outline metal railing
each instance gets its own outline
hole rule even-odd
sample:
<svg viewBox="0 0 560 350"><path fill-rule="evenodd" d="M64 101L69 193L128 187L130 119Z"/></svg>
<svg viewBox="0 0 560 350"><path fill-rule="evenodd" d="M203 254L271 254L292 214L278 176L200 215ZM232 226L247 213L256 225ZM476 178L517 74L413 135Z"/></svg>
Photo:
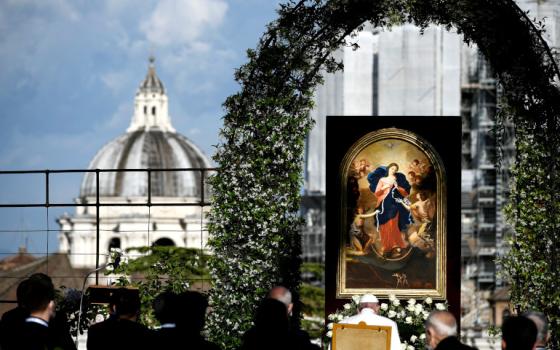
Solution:
<svg viewBox="0 0 560 350"><path fill-rule="evenodd" d="M36 201L15 201L11 203L0 202L0 210L8 208L45 208L47 223L47 230L4 229L0 222L0 234L7 233L25 234L32 232L47 232L47 245L45 251L38 254L45 255L48 272L48 260L55 252L50 251L48 241L50 232L59 232L59 230L50 230L49 225L49 208L74 207L95 207L95 269L100 268L100 233L107 230L100 229L100 222L102 218L99 210L104 207L148 207L148 224L151 218L150 207L199 207L201 215L200 219L201 223L200 227L201 243L204 229L203 209L210 206L210 188L206 181L211 174L215 172L217 168L146 168L144 169L82 169L46 170L20 170L0 171L0 189L3 185L3 180L6 175L24 176L32 174L43 175L44 200ZM51 197L53 176L63 174L76 174L95 173L95 201L53 201ZM100 193L100 175L104 173L125 173L127 172L137 172L146 173L146 195L137 198L145 197L145 201L130 202L125 196L105 196ZM195 200L189 201L172 200L175 196L152 196L152 179L155 172L190 172L198 174L194 178L198 180L195 193L191 198ZM3 251L0 255L4 256L17 254L18 252L9 252ZM154 201L154 197L167 198L168 201ZM0 300L0 303L11 303L15 300ZM99 284L99 271L95 277L95 283ZM124 201L114 201L122 197ZM103 200L110 197L111 201ZM83 253L69 253L78 255ZM11 278L6 276L0 278Z"/></svg>

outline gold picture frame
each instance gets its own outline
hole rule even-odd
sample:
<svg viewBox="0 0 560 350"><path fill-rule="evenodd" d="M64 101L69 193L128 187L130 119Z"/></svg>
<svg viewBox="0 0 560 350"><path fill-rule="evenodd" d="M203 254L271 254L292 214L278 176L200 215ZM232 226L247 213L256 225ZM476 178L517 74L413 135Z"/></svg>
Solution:
<svg viewBox="0 0 560 350"><path fill-rule="evenodd" d="M347 298L357 294L371 293L381 298L386 298L391 294L403 297L446 299L447 262L447 181L445 167L435 148L422 137L410 131L397 128L386 128L367 133L346 150L339 169L340 200L339 209L340 216L338 261L336 283L336 298Z"/></svg>

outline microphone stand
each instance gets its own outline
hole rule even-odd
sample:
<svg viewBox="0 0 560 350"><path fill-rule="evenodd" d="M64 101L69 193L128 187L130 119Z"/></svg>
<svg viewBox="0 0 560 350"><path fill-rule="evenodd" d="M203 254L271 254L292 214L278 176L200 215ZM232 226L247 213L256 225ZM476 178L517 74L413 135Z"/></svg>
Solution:
<svg viewBox="0 0 560 350"><path fill-rule="evenodd" d="M117 253L116 257L112 263L106 263L99 267L95 269L88 272L85 277L83 282L80 300L78 319L77 330L76 336L75 343L76 348L78 348L78 340L80 333L80 325L83 308L83 304L84 292L87 281L90 275L94 273L102 270L108 267L108 266L112 266L114 270L120 266L121 258L121 253Z"/></svg>
<svg viewBox="0 0 560 350"><path fill-rule="evenodd" d="M78 340L80 333L80 325L82 312L83 304L84 292L87 281L90 275L94 273L102 270L111 264L103 264L103 265L96 269L89 271L86 275L84 279L82 287L80 300L78 317L77 330L76 336L75 343L76 348L78 348Z"/></svg>

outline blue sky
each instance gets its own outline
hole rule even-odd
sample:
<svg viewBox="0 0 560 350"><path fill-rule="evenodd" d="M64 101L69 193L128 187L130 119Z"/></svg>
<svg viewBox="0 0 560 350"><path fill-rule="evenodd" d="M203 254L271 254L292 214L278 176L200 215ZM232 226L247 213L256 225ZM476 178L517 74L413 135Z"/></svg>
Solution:
<svg viewBox="0 0 560 350"><path fill-rule="evenodd" d="M177 130L195 142L209 157L213 153L221 123L223 100L239 88L233 77L234 69L246 61L245 49L255 47L267 24L275 18L279 0L44 0L2 0L0 4L0 61L2 68L0 79L0 103L3 107L0 119L0 170L7 170L87 168L89 162L101 146L126 130L132 116L134 95L147 70L147 58L152 53L156 56L156 71L168 90L172 123ZM28 238L29 250L38 251L46 244L44 239L1 231L24 229L43 229L47 226L46 209L0 209L0 253L12 252ZM23 201L41 201L43 178L39 176L22 177L0 176L0 202ZM56 191L55 197L66 202L77 196L82 175L62 177L53 180ZM57 228L54 219L63 209L49 211L49 229ZM51 247L56 244L56 233L49 240Z"/></svg>

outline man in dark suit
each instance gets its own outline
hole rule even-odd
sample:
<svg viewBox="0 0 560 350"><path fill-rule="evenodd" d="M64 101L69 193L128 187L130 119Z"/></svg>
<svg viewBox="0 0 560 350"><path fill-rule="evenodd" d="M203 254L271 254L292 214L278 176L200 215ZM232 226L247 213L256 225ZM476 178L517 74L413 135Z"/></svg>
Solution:
<svg viewBox="0 0 560 350"><path fill-rule="evenodd" d="M53 349L58 345L52 331L49 331L49 324L55 313L55 294L53 286L49 279L41 278L29 278L25 290L23 298L23 303L29 312L29 316L25 320L19 332L19 339L16 349L36 350Z"/></svg>
<svg viewBox="0 0 560 350"><path fill-rule="evenodd" d="M502 350L531 350L535 349L537 337L537 327L533 321L523 316L510 316L505 319L502 326Z"/></svg>
<svg viewBox="0 0 560 350"><path fill-rule="evenodd" d="M118 318L116 311L116 305L119 299L119 294L122 292L123 288L118 288L120 289L115 290L110 294L108 307L109 317L105 320L101 322L91 325L88 330L87 345L87 349L98 349L103 347L109 334L114 327L114 323Z"/></svg>
<svg viewBox="0 0 560 350"><path fill-rule="evenodd" d="M548 322L547 317L542 312L534 311L527 311L522 316L526 317L534 322L537 328L537 337L535 345L535 350L546 350L548 342L550 338L550 334Z"/></svg>
<svg viewBox="0 0 560 350"><path fill-rule="evenodd" d="M153 303L154 315L161 325L159 329L154 332L154 348L161 349L185 349L208 350L219 350L219 347L212 343L205 340L201 334L201 332L204 326L207 306L207 300L202 294L191 291L184 292L178 295L168 291L162 293L156 297Z"/></svg>
<svg viewBox="0 0 560 350"><path fill-rule="evenodd" d="M150 331L144 326L137 322L140 310L140 300L137 292L123 288L119 288L116 292L114 303L115 316L105 321L90 327L88 333L87 350L107 349L105 350L120 349L148 349L152 348L152 337Z"/></svg>
<svg viewBox="0 0 560 350"><path fill-rule="evenodd" d="M302 350L296 344L295 340L290 335L289 319L288 318L285 305L280 301L266 297L261 303L256 311L254 319L254 326L244 333L242 337L242 344L239 350L258 350L263 349L276 350L285 349Z"/></svg>
<svg viewBox="0 0 560 350"><path fill-rule="evenodd" d="M319 350L319 346L312 343L311 342L309 334L305 331L295 327L291 321L293 308L292 295L290 291L283 286L278 285L273 287L268 293L267 298L276 300L281 302L285 305L287 313L289 320L289 335L297 346L298 349L313 350Z"/></svg>
<svg viewBox="0 0 560 350"><path fill-rule="evenodd" d="M65 315L61 314L53 318L54 311L50 314L41 309L46 305L54 305L54 286L50 277L42 273L37 273L32 275L27 279L22 281L18 286L17 292L18 306L12 310L4 314L0 328L0 347L3 349L23 349L27 347L33 348L36 346L42 347L44 344L48 348L56 347L57 349L68 350L75 350L74 344L70 335L68 327L65 321ZM29 332L34 335L38 331L48 338L43 342L40 337L27 338ZM38 343L29 343L34 340L40 341ZM48 330L42 329L46 323Z"/></svg>
<svg viewBox="0 0 560 350"><path fill-rule="evenodd" d="M206 340L201 333L205 324L206 312L208 305L207 299L203 294L193 291L187 291L178 295L178 315L176 319L178 331L183 335L183 342L185 345L181 347L187 349L210 350L220 350L220 348L215 344ZM170 347L176 350L177 346Z"/></svg>
<svg viewBox="0 0 560 350"><path fill-rule="evenodd" d="M444 311L433 311L428 317L425 323L426 345L435 350L471 350L476 349L461 343L457 337L457 323L455 317L450 312Z"/></svg>
<svg viewBox="0 0 560 350"><path fill-rule="evenodd" d="M25 308L23 303L24 297L27 294L28 280L26 279L19 283L16 292L17 302L19 304L15 308L4 313L0 322L0 349L5 349L16 348L18 339L17 339L16 335L23 325L26 319L29 315L29 311Z"/></svg>
<svg viewBox="0 0 560 350"><path fill-rule="evenodd" d="M183 331L179 329L177 324L178 318L182 310L179 310L179 296L169 291L167 291L158 295L153 302L153 309L155 318L159 321L161 326L154 333L154 340L159 349L170 349L176 347L177 345L185 342Z"/></svg>

